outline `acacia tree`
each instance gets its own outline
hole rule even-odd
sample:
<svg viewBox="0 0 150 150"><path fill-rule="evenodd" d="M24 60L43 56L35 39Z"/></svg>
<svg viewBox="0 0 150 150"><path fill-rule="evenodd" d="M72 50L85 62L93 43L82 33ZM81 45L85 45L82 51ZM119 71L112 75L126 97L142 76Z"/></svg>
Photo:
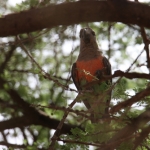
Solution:
<svg viewBox="0 0 150 150"><path fill-rule="evenodd" d="M2 5L1 9L0 28L0 36L2 37L0 43L1 56L0 63L0 113L1 117L0 128L0 145L6 146L3 148L22 149L89 149L89 145L101 150L119 149L117 150L128 149L149 149L149 134L150 130L149 123L150 119L149 115L150 111L149 107L150 93L149 81L150 77L148 70L150 69L149 50L149 37L148 37L150 25L150 6L136 2L123 1L119 0L95 1L71 1L73 2L51 1L46 0L40 1L33 0L31 1L25 1L15 7L10 7L6 5ZM90 122L90 113L76 96L78 92L73 85L70 72L71 66L76 59L79 49L79 29L86 26L87 22L92 29L96 31L97 39L103 52L108 56L112 65L113 75L105 77L103 81L113 78L113 83L110 88L113 90L111 105L109 109L110 116L109 120L104 120L94 124ZM11 11L11 13L6 15L2 14L4 9Z"/></svg>

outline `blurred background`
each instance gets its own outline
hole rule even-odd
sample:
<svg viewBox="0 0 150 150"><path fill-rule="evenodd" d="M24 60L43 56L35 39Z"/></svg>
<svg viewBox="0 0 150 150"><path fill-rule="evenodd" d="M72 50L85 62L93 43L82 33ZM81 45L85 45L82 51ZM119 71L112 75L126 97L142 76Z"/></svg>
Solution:
<svg viewBox="0 0 150 150"><path fill-rule="evenodd" d="M6 91L9 86L16 90L19 95L28 103L32 106L44 112L49 116L57 120L61 119L63 115L63 111L47 108L49 106L66 107L73 101L77 94L77 91L72 91L69 89L76 89L71 78L71 70L72 64L76 61L79 51L79 46L80 42L79 35L80 28L86 27L87 23L82 23L69 26L59 26L49 29L44 29L40 31L19 35L20 39L25 47L32 57L41 68L50 75L51 79L45 78L39 68L35 63L28 55L21 45L17 42L17 37L6 37L0 38L0 53L1 57L0 61L1 77L7 82L6 89L0 88L0 120L1 122L18 117L23 116L23 110L14 102ZM117 70L126 71L136 59L139 56L136 62L134 63L129 72L148 73L146 54L143 50L144 48L143 39L142 39L139 26L133 25L128 25L114 22L114 23L100 21L102 22L98 22L88 23L88 25L95 31L97 40L100 48L105 56L108 58L112 66L112 73ZM54 130L43 126L31 124L25 127L18 127L5 129L0 131L0 149L8 149L9 147L13 149L47 149L50 138L53 134ZM74 2L75 0L66 1L60 0L54 1L56 0L10 0L6 1L0 0L0 15L3 16L11 13L18 12L35 8L44 7L50 4L57 4L67 2ZM144 87L148 80L138 79L129 80L125 78L123 80L123 87L122 91L116 90L112 101L112 105L123 100L123 97L129 98L130 97L140 90L140 88ZM80 118L71 112L65 122L70 124L77 125L81 123ZM135 116L145 109L149 103L142 103L133 105L132 113L133 111ZM82 102L78 102L74 107L75 110L86 110L86 109ZM150 0L139 0L139 2L150 4ZM147 36L149 37L150 30L146 29ZM119 92L123 92L122 96L117 97ZM58 83L62 84L63 86L58 85ZM112 80L115 82L116 78Z"/></svg>

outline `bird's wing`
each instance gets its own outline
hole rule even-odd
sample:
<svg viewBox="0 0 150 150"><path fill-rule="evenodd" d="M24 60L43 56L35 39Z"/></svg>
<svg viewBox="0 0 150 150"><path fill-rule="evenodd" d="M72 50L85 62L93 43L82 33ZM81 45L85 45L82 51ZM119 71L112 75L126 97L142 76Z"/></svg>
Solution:
<svg viewBox="0 0 150 150"><path fill-rule="evenodd" d="M73 81L75 85L78 90L79 91L83 89L81 88L78 76L77 72L76 63L74 63L72 67L71 74ZM92 108L91 107L87 100L83 100L84 103L87 108L88 109Z"/></svg>
<svg viewBox="0 0 150 150"><path fill-rule="evenodd" d="M105 74L108 75L112 75L111 69L111 65L106 57L103 57L103 62L104 66L106 69ZM112 83L112 80L110 80L108 81Z"/></svg>
<svg viewBox="0 0 150 150"><path fill-rule="evenodd" d="M73 81L75 85L78 90L82 90L81 89L78 76L77 71L76 64L75 62L72 66L71 74Z"/></svg>

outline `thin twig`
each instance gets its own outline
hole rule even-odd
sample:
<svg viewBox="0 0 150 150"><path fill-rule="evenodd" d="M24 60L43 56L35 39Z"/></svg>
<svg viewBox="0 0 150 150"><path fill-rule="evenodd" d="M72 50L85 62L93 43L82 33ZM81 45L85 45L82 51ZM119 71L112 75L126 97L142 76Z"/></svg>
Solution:
<svg viewBox="0 0 150 150"><path fill-rule="evenodd" d="M37 105L33 104L30 106L35 107L48 108L50 108L56 110L64 111L65 112L66 111L66 107L61 107L53 105L46 106L38 105L40 104ZM87 114L87 111L83 110L78 111L80 110L75 110L68 108L69 111L76 114L77 115L79 115L86 118L89 118L89 115L85 115Z"/></svg>
<svg viewBox="0 0 150 150"><path fill-rule="evenodd" d="M10 45L10 49L6 55L4 62L1 63L0 68L0 75L2 73L7 65L7 64L10 60L13 55L14 52L16 48L16 45L12 45L11 47Z"/></svg>
<svg viewBox="0 0 150 150"><path fill-rule="evenodd" d="M144 45L145 43L145 48L147 59L147 67L149 71L149 75L150 73L150 61L149 48L150 41L147 37L144 27L141 26L140 29L141 27L141 34L143 39Z"/></svg>
<svg viewBox="0 0 150 150"><path fill-rule="evenodd" d="M145 45L145 49L147 58L147 67L149 71L149 75L150 73L150 58L149 49L150 39L147 38L146 32L143 26L140 26L142 38L143 38L143 41ZM140 2L137 0L134 1L138 3Z"/></svg>
<svg viewBox="0 0 150 150"><path fill-rule="evenodd" d="M74 105L77 101L80 95L79 94L69 106L64 113L64 115L59 124L57 127L57 128L52 138L51 139L52 141L49 147L49 150L54 150L54 148L56 140L58 140L60 134L61 128L62 128L66 118L68 115L70 111L69 111Z"/></svg>
<svg viewBox="0 0 150 150"><path fill-rule="evenodd" d="M144 49L143 49L133 62L127 70L126 72L129 72L130 71L132 67L138 59L142 54L144 51Z"/></svg>
<svg viewBox="0 0 150 150"><path fill-rule="evenodd" d="M101 145L102 144L90 143L84 142L72 140L66 140L58 139L58 141L61 141L65 143L73 143L80 144L87 145L90 146L88 145L100 147Z"/></svg>
<svg viewBox="0 0 150 150"><path fill-rule="evenodd" d="M22 42L19 36L17 36L17 39L21 42L19 42L21 47L25 52L27 55L31 60L38 68L43 76L48 79L52 81L66 90L77 92L75 89L72 89L67 86L66 86L62 84L56 79L54 79L54 78L49 75L51 74L49 74L43 70L40 66L35 60L32 56L28 51Z"/></svg>

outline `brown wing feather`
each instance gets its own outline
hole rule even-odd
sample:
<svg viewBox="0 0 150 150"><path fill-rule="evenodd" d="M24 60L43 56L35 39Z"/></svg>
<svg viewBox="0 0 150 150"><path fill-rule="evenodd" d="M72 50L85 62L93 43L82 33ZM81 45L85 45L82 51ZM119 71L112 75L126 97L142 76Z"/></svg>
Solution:
<svg viewBox="0 0 150 150"><path fill-rule="evenodd" d="M106 73L105 71L106 75L112 75L111 69L111 65L106 57L103 57L103 62L105 69L106 67ZM112 80L109 81L112 83Z"/></svg>
<svg viewBox="0 0 150 150"><path fill-rule="evenodd" d="M71 74L73 81L75 85L78 90L79 91L83 89L81 88L78 76L76 67L76 63L74 63L72 67ZM83 100L84 103L88 110L89 109L91 108L90 105L87 100Z"/></svg>
<svg viewBox="0 0 150 150"><path fill-rule="evenodd" d="M71 74L73 81L75 85L78 90L82 90L81 89L78 77L77 72L76 64L75 62L72 66Z"/></svg>

